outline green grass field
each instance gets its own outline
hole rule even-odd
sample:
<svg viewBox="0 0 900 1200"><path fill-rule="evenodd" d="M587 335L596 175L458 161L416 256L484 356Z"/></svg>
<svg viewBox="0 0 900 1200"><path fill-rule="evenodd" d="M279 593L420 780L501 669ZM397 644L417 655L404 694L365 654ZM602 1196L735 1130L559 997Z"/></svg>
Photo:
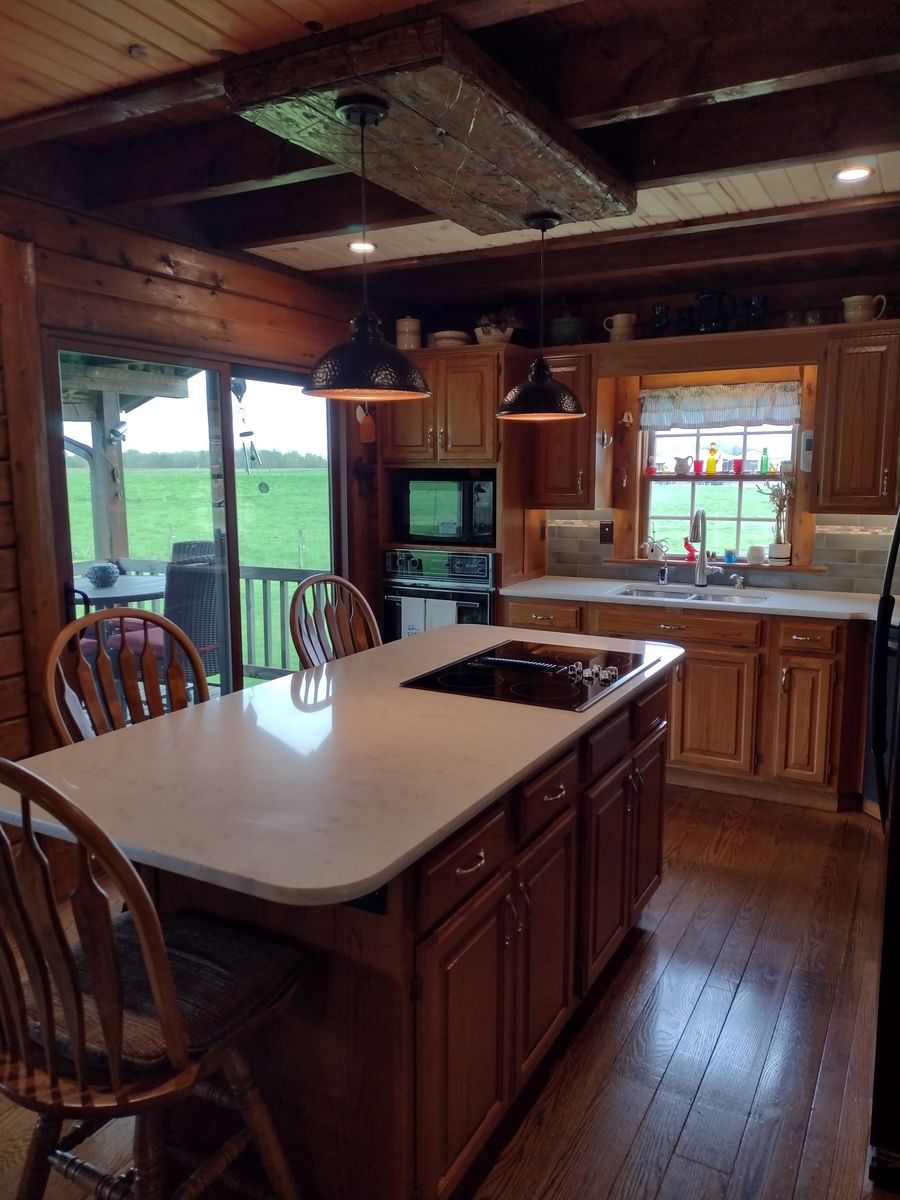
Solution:
<svg viewBox="0 0 900 1200"><path fill-rule="evenodd" d="M326 469L274 470L237 475L239 547L241 565L327 570L330 566L328 474ZM213 514L209 472L205 470L142 470L125 471L129 557L168 560L173 541L212 538ZM89 477L87 470L71 469L67 473L73 561L93 561L97 556L93 542ZM270 486L267 494L260 493L257 485L262 479ZM302 533L302 562L299 545Z"/></svg>
<svg viewBox="0 0 900 1200"><path fill-rule="evenodd" d="M745 554L749 544L768 545L774 535L773 509L768 497L758 492L754 483L744 483L741 510L741 537L737 532L738 498L739 486L732 482L705 482L700 479L695 486L695 505L706 509L708 521L708 550L720 555L728 548L736 548L739 554ZM679 480L670 482L652 482L650 488L650 533L658 539L667 541L671 554L684 554L683 542L690 529L691 482Z"/></svg>

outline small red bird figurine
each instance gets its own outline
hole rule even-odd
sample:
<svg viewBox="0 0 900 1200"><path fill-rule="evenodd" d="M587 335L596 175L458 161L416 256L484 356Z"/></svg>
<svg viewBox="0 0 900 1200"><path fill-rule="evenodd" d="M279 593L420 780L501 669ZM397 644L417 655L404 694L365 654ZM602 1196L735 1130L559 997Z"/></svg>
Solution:
<svg viewBox="0 0 900 1200"><path fill-rule="evenodd" d="M697 559L697 552L695 548L691 543L686 536L683 543L687 554L687 562L695 562Z"/></svg>

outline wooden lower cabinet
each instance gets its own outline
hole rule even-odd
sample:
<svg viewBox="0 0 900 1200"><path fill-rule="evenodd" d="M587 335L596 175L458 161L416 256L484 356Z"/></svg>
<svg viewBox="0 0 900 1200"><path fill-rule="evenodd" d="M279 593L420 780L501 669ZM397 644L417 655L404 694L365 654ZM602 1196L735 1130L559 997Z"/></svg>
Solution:
<svg viewBox="0 0 900 1200"><path fill-rule="evenodd" d="M777 778L804 783L826 785L833 772L833 764L829 761L832 702L835 683L835 662L829 657L781 654L777 657L778 699L775 734L773 773Z"/></svg>
<svg viewBox="0 0 900 1200"><path fill-rule="evenodd" d="M632 815L633 841L631 883L631 917L645 906L661 881L663 857L663 829L667 743L667 731L663 730L650 738L637 749L634 756Z"/></svg>
<svg viewBox="0 0 900 1200"><path fill-rule="evenodd" d="M759 655L754 651L691 648L675 671L672 701L671 761L678 765L716 769L724 772L750 774L754 768L754 743Z"/></svg>
<svg viewBox="0 0 900 1200"><path fill-rule="evenodd" d="M504 621L508 626L578 632L582 627L582 610L580 604L555 601L507 600L504 609Z"/></svg>

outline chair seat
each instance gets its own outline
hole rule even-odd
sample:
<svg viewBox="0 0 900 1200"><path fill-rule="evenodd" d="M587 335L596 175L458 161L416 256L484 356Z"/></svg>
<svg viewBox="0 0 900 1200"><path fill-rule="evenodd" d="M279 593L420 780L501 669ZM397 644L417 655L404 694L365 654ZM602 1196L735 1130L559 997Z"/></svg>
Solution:
<svg viewBox="0 0 900 1200"><path fill-rule="evenodd" d="M272 942L254 933L206 918L182 917L162 919L161 923L191 1057L197 1057L227 1040L258 1014L273 1006L295 986L304 962L297 949ZM122 913L113 922L119 951L123 981L123 1076L160 1069L168 1063L135 927L128 913ZM91 984L80 945L72 947L84 991L87 1059L89 1067L103 1071L108 1065L98 1012L91 993ZM72 1061L72 1051L59 1004L55 1001L58 1055ZM27 1000L33 1041L43 1044L30 991Z"/></svg>
<svg viewBox="0 0 900 1200"><path fill-rule="evenodd" d="M126 618L124 623L125 627L125 642L133 652L139 657L144 647L144 623L137 619ZM157 658L163 658L167 652L165 640L166 636L163 629L153 626L146 629L147 640ZM119 634L110 637L109 642L110 649L118 651L119 643ZM195 646L200 654L206 653L216 648L215 644Z"/></svg>

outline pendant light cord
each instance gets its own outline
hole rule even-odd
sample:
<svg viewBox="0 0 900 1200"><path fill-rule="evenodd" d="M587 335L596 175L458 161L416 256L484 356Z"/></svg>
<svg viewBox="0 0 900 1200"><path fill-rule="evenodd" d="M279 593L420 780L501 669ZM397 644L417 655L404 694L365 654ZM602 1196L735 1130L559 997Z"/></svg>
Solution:
<svg viewBox="0 0 900 1200"><path fill-rule="evenodd" d="M540 295L539 310L540 314L539 319L539 357L543 358L544 344L544 246L545 230L541 227L540 258Z"/></svg>
<svg viewBox="0 0 900 1200"><path fill-rule="evenodd" d="M364 115L360 123L360 161L361 165L360 184L360 203L362 227L362 237L364 243L368 241L368 233L366 199L366 174L365 141L366 119ZM368 312L368 291L367 268L368 252L363 253L362 276L363 306L363 312Z"/></svg>

